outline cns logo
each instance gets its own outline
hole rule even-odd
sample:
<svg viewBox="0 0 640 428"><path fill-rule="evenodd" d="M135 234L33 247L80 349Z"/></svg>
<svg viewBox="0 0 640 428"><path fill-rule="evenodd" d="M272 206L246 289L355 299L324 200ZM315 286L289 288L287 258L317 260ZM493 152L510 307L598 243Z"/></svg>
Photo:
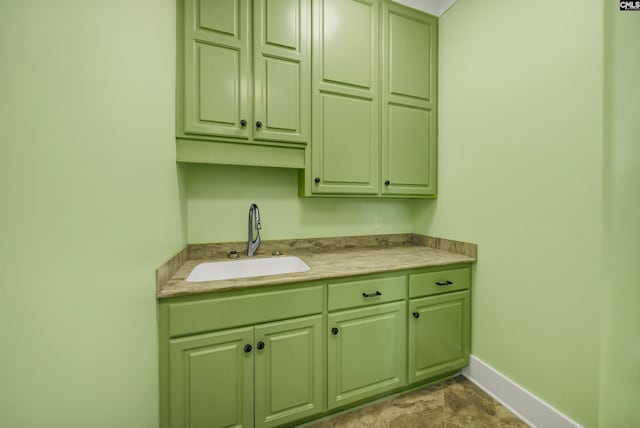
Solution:
<svg viewBox="0 0 640 428"><path fill-rule="evenodd" d="M624 11L640 11L640 1L636 0L634 1L630 1L620 0L619 5L619 10Z"/></svg>

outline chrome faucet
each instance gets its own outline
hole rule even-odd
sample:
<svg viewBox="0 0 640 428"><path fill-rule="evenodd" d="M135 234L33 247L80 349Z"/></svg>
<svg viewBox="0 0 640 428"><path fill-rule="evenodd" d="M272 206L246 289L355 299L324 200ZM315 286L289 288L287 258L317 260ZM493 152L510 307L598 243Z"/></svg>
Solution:
<svg viewBox="0 0 640 428"><path fill-rule="evenodd" d="M260 232L261 227L260 214L258 207L255 203L252 203L249 210L248 229L248 237L247 256L254 256L254 255L261 243ZM254 227L255 228L256 236L254 240Z"/></svg>

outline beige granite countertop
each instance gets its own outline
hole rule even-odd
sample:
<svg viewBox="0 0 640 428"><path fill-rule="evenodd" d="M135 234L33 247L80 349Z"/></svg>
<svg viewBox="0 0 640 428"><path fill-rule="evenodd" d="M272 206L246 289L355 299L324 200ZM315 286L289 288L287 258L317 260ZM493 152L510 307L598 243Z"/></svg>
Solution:
<svg viewBox="0 0 640 428"><path fill-rule="evenodd" d="M286 256L295 256L301 258L311 269L305 272L202 282L187 282L186 279L195 266L201 263L215 261L227 261L228 252L235 249L240 255L240 259L246 259L246 243L239 242L212 244L191 244L157 269L156 274L157 290L156 297L160 298L253 287L301 282L427 267L476 262L478 245L463 242L412 234L397 234L351 237L264 241L256 254L255 258L272 257L273 250L278 250Z"/></svg>

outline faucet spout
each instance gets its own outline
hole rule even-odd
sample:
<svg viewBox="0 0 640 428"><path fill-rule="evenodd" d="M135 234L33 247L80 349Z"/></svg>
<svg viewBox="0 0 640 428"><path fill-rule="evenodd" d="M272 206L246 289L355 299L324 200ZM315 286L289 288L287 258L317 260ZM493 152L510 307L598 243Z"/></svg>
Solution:
<svg viewBox="0 0 640 428"><path fill-rule="evenodd" d="M248 228L248 235L247 256L251 257L254 256L261 243L260 233L261 227L260 213L258 207L255 203L251 203L249 211Z"/></svg>

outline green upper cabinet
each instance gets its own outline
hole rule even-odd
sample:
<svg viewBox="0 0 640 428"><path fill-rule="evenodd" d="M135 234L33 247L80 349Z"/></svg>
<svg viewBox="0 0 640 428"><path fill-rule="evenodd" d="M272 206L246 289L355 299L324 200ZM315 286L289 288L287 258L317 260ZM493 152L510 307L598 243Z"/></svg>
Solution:
<svg viewBox="0 0 640 428"><path fill-rule="evenodd" d="M184 0L184 133L211 136L239 137L246 139L250 136L251 127L244 122L252 119L249 93L251 89L250 48L249 29L250 25L249 0Z"/></svg>
<svg viewBox="0 0 640 428"><path fill-rule="evenodd" d="M418 195L436 195L437 159L437 119L436 115L437 71L437 18L410 9L390 2L383 2L382 42L383 46L382 91L382 166L383 194Z"/></svg>
<svg viewBox="0 0 640 428"><path fill-rule="evenodd" d="M310 0L178 0L177 151L179 161L257 165L262 166L304 167L304 145L310 141L310 45L311 17Z"/></svg>
<svg viewBox="0 0 640 428"><path fill-rule="evenodd" d="M436 114L437 70L437 18L387 0L314 0L312 33L313 38L312 93L313 117L312 150L307 155L307 170L301 176L301 192L307 196L342 195L405 197L436 197L437 157L437 118Z"/></svg>
<svg viewBox="0 0 640 428"><path fill-rule="evenodd" d="M310 138L310 46L309 42L310 22L310 9L309 0L254 0L254 135L255 139L307 143Z"/></svg>
<svg viewBox="0 0 640 428"><path fill-rule="evenodd" d="M313 129L311 161L311 171L307 171L307 178L310 182L312 193L347 194L377 194L379 190L379 55L379 2L375 0L315 0L313 8L313 80L312 84L313 114Z"/></svg>

